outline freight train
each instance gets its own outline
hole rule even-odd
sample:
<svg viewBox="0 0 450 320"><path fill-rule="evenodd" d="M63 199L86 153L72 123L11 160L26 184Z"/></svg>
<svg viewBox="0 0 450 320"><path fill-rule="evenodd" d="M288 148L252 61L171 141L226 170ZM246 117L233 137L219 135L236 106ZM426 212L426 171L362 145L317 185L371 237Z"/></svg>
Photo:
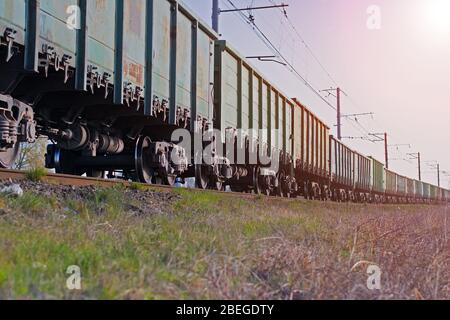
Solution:
<svg viewBox="0 0 450 320"><path fill-rule="evenodd" d="M38 137L47 137L51 142L46 153L46 166L60 173L101 177L105 175L149 183L175 184L176 179L195 178L197 188L222 190L227 186L238 192L253 192L286 197L303 196L310 199L379 203L387 202L404 203L450 202L450 191L407 178L388 170L377 160L358 153L330 135L330 128L298 99L291 99L204 23L180 1L172 0L0 0L0 167L12 167L22 143L34 143ZM186 130L191 135L203 136L216 129L221 134L200 140L200 148L210 150L209 161L198 155L198 144L187 145L174 138L180 130Z"/></svg>

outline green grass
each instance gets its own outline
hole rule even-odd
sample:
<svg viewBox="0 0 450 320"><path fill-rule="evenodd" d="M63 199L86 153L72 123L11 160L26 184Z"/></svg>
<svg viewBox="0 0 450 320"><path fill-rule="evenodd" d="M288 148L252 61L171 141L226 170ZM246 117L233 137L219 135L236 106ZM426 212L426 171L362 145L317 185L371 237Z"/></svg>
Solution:
<svg viewBox="0 0 450 320"><path fill-rule="evenodd" d="M60 204L54 199L27 192L20 198L0 197L0 209L8 213L0 216L0 299L47 298L128 299L287 299L295 292L303 292L307 298L346 298L354 286L367 280L365 272L349 274L350 265L361 260L371 259L380 263L387 274L393 274L392 283L385 283L387 293L396 295L399 286L413 285L401 291L409 294L420 282L422 295L431 294L424 274L414 275L419 269L414 260L420 252L440 252L435 246L446 242L435 241L434 237L441 235L440 208L387 207L386 212L371 206L323 204L308 202L287 202L274 199L260 198L250 201L226 195L180 190L173 191L181 198L169 207L164 215L132 216L124 213L126 201L121 188L97 190L86 200L69 199ZM435 288L434 273L439 264L441 280L448 275L448 262L436 256L423 255L420 264L426 265L431 288ZM82 291L71 291L66 288L67 268L71 265L80 265L82 274ZM385 236L386 232L399 225L410 229ZM441 298L449 297L443 281L438 289ZM359 226L358 246L353 248L354 234ZM401 282L402 277L410 277L411 281ZM420 243L412 241L422 234Z"/></svg>
<svg viewBox="0 0 450 320"><path fill-rule="evenodd" d="M30 192L26 192L20 197L11 198L10 203L12 207L26 214L45 214L51 211L56 208L57 204L56 199L52 197L47 197Z"/></svg>
<svg viewBox="0 0 450 320"><path fill-rule="evenodd" d="M122 191L124 187L116 187L114 188L100 188L94 192L90 200L90 210L99 213L103 213L114 217L119 215L124 212L124 207L126 200L123 195Z"/></svg>
<svg viewBox="0 0 450 320"><path fill-rule="evenodd" d="M47 170L44 168L38 167L36 168L30 169L26 174L26 178L34 182L40 182L47 174Z"/></svg>
<svg viewBox="0 0 450 320"><path fill-rule="evenodd" d="M131 182L129 188L133 190L141 191L146 189L146 186L145 185L141 183Z"/></svg>

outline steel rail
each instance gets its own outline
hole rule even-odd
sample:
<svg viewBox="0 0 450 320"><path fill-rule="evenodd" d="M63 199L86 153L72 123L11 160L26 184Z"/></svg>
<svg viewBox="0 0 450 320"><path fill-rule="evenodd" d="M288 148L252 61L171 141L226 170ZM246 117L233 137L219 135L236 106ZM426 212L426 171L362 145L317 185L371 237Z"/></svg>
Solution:
<svg viewBox="0 0 450 320"><path fill-rule="evenodd" d="M40 180L40 182L59 185L72 186L76 186L80 187L85 186L91 186L109 188L116 186L132 187L135 183L123 180L113 179L104 179L70 175L64 174L46 173ZM212 190L205 190L184 188L180 190L198 191L207 192L213 194L218 194L226 196L237 197L249 200L254 200L264 198L287 202L298 201L309 202L310 200L299 198L286 198L274 196L261 195L250 193L229 192ZM25 171L12 170L6 169L0 169L0 182L8 181L17 182L28 180L28 173ZM178 188L164 185L150 184L144 184L138 183L138 185L144 189L165 192L171 192ZM345 205L358 205L358 203L352 203L350 202ZM387 204L371 204L374 205L389 205Z"/></svg>

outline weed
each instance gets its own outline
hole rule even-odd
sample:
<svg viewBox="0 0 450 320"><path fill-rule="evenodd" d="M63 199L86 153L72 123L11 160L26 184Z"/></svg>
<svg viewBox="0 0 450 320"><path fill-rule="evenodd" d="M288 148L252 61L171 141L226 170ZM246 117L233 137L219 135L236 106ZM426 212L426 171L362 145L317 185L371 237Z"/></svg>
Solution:
<svg viewBox="0 0 450 320"><path fill-rule="evenodd" d="M24 192L23 196L15 198L11 200L12 206L20 210L25 213L37 214L41 214L46 213L50 210L55 209L57 205L55 198L51 197L45 197L41 195L30 192Z"/></svg>
<svg viewBox="0 0 450 320"><path fill-rule="evenodd" d="M129 187L130 189L140 191L145 190L145 186L143 184L134 182L131 182Z"/></svg>
<svg viewBox="0 0 450 320"><path fill-rule="evenodd" d="M11 213L0 218L0 296L7 299L72 298L97 299L347 299L414 299L418 297L428 299L450 299L450 294L446 280L450 277L445 209L441 207L384 207L281 201L264 197L259 201L249 201L227 195L196 191L176 190L179 200L167 209L167 214L145 215L137 217L120 214L126 200L121 189L99 189L86 201L75 199L64 200L61 205L55 205L51 199L26 192L22 198L4 197L5 205ZM354 290L367 286L366 268L350 271L359 261L371 261L379 266L384 274L396 277L382 277L382 291ZM75 293L66 290L65 285L68 276L65 272L70 265L80 266L82 274L82 291ZM45 212L51 209L54 215L44 215L38 219L27 212ZM78 214L70 215L67 209Z"/></svg>
<svg viewBox="0 0 450 320"><path fill-rule="evenodd" d="M39 182L47 175L47 171L46 169L41 167L37 167L37 168L30 169L26 174L26 178L31 181L35 182Z"/></svg>
<svg viewBox="0 0 450 320"><path fill-rule="evenodd" d="M92 205L94 211L98 213L104 213L115 216L119 214L123 213L124 206L125 204L125 200L122 193L120 188L101 188L95 191L92 198L91 203L91 207Z"/></svg>

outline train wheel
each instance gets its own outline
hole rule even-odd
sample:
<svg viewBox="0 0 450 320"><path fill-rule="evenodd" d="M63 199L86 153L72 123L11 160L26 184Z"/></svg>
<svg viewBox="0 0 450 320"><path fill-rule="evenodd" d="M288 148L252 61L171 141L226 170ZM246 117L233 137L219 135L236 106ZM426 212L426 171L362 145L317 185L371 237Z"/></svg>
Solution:
<svg viewBox="0 0 450 320"><path fill-rule="evenodd" d="M281 171L278 177L278 186L276 191L276 195L281 197L285 197L291 193L288 192L284 192L285 188L286 190L285 185L286 182L285 173Z"/></svg>
<svg viewBox="0 0 450 320"><path fill-rule="evenodd" d="M322 201L326 201L325 202L329 200L328 189L325 185L322 185L321 188L322 197Z"/></svg>
<svg viewBox="0 0 450 320"><path fill-rule="evenodd" d="M138 140L136 144L135 153L135 167L138 181L142 183L151 184L153 183L153 171L149 163L149 159L148 155L151 142L150 138L148 137L141 136Z"/></svg>
<svg viewBox="0 0 450 320"><path fill-rule="evenodd" d="M260 179L261 169L258 167L257 166L254 170L254 189L255 193L259 195L263 194L263 186L261 178Z"/></svg>
<svg viewBox="0 0 450 320"><path fill-rule="evenodd" d="M304 199L307 200L308 200L309 196L309 194L308 183L306 182L304 182L303 195Z"/></svg>
<svg viewBox="0 0 450 320"><path fill-rule="evenodd" d="M210 178L208 173L205 169L203 165L196 165L195 168L195 176L196 184L197 188L204 190L206 190L210 184Z"/></svg>
<svg viewBox="0 0 450 320"><path fill-rule="evenodd" d="M264 181L264 193L266 196L270 196L274 195L275 191L275 182L273 182L271 177L267 176L265 176L263 177Z"/></svg>
<svg viewBox="0 0 450 320"><path fill-rule="evenodd" d="M171 175L169 175L165 177L160 177L158 174L157 176L154 172L152 182L155 184L162 185L171 186L171 187L175 185L176 179L178 177Z"/></svg>
<svg viewBox="0 0 450 320"><path fill-rule="evenodd" d="M0 167L8 169L12 168L18 156L20 149L20 144L16 142L12 148L9 148L5 151L0 151Z"/></svg>
<svg viewBox="0 0 450 320"><path fill-rule="evenodd" d="M217 178L214 178L209 185L208 188L212 190L223 191L224 189L224 183Z"/></svg>
<svg viewBox="0 0 450 320"><path fill-rule="evenodd" d="M314 200L315 198L315 191L313 187L313 184L310 182L309 181L307 185L308 195L308 199L310 200Z"/></svg>
<svg viewBox="0 0 450 320"><path fill-rule="evenodd" d="M174 186L176 182L177 177L173 175L169 175L163 179L165 185L172 186Z"/></svg>

